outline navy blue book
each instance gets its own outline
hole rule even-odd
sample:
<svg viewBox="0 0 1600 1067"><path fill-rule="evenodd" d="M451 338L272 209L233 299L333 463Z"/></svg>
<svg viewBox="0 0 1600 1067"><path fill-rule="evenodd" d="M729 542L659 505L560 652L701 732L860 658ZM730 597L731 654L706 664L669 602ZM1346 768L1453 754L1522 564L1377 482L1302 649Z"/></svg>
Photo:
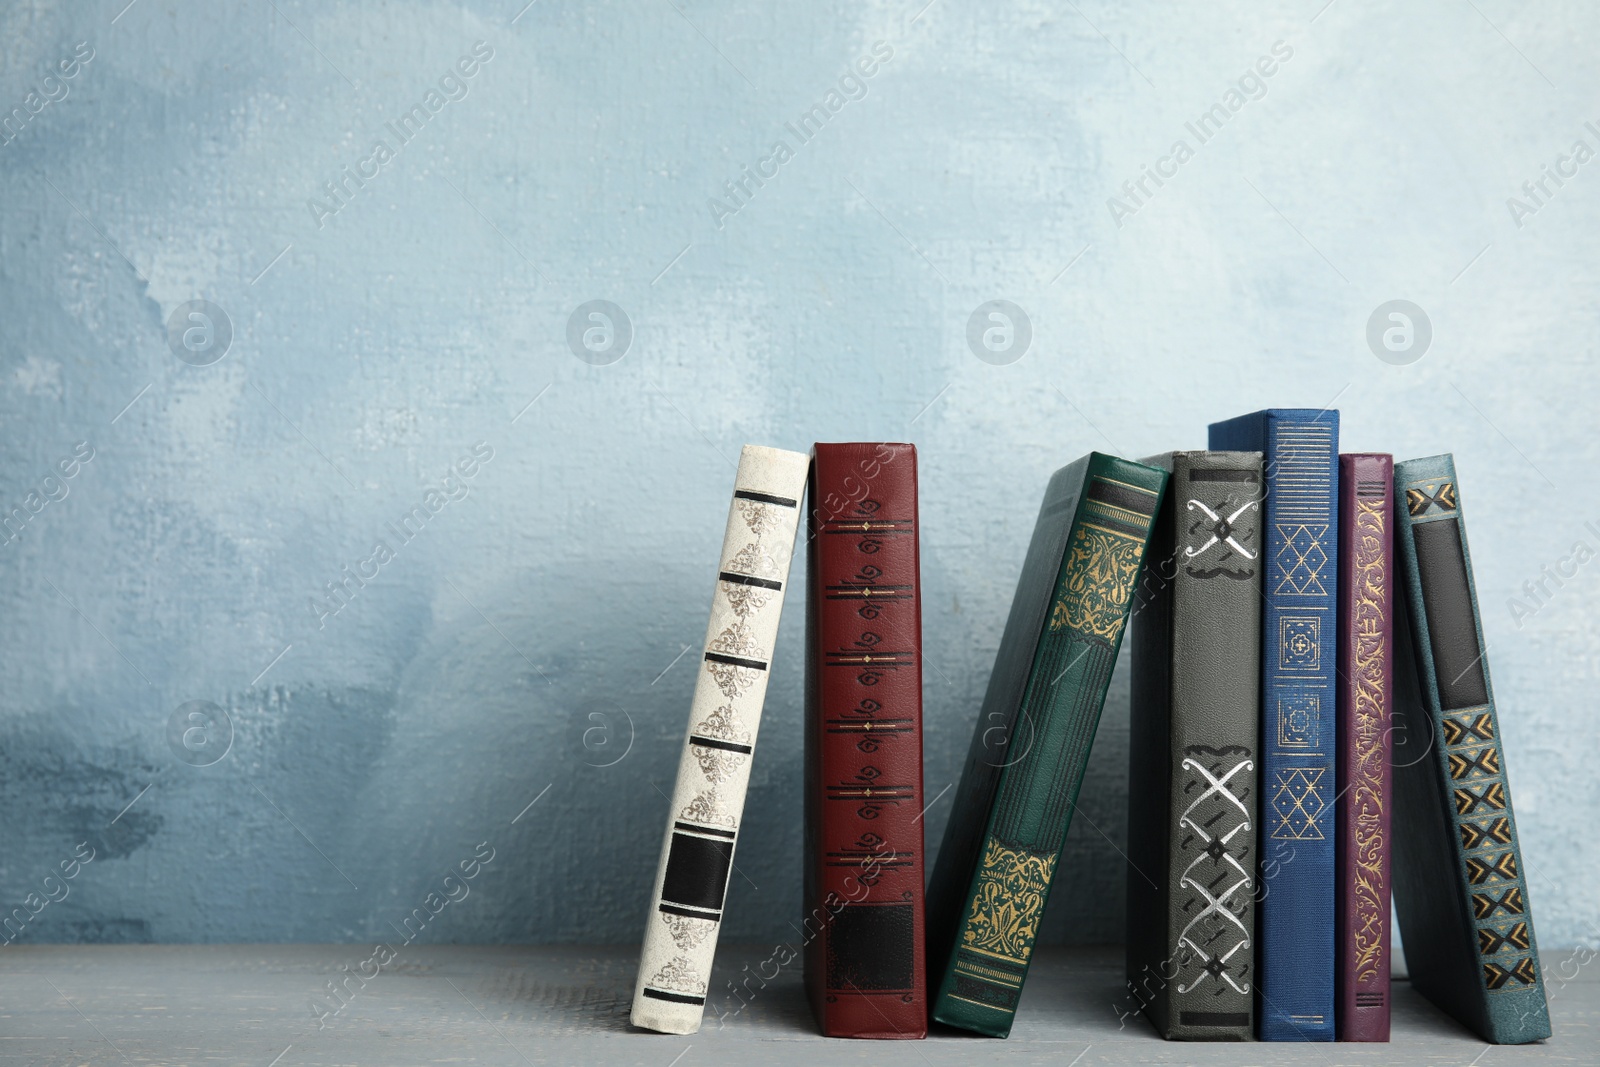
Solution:
<svg viewBox="0 0 1600 1067"><path fill-rule="evenodd" d="M1334 1041L1335 1032L1335 785L1338 412L1330 410L1271 409L1210 425L1209 447L1214 450L1263 452L1266 472L1264 589L1259 814L1256 1001L1261 1041Z"/></svg>

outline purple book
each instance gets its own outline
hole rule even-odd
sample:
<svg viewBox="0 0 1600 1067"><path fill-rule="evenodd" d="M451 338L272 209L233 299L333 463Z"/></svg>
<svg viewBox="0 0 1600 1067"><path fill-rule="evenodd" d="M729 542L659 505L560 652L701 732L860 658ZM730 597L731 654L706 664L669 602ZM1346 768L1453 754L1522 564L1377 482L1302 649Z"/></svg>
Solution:
<svg viewBox="0 0 1600 1067"><path fill-rule="evenodd" d="M1339 456L1339 561L1337 611L1337 722L1336 901L1336 1028L1339 1041L1387 1042L1390 1034L1390 913L1391 727L1393 675L1394 503L1393 460L1389 454L1347 454Z"/></svg>

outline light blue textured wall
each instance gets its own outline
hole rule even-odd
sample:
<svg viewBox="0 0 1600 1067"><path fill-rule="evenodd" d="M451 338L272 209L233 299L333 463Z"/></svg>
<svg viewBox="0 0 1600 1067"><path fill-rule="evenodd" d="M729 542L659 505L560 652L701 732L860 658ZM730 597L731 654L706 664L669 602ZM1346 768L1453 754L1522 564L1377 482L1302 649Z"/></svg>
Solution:
<svg viewBox="0 0 1600 1067"><path fill-rule="evenodd" d="M929 795L956 775L1047 474L1090 448L1136 455L1203 444L1207 421L1265 405L1340 406L1347 449L1457 454L1539 931L1546 945L1599 944L1597 563L1583 562L1517 620L1506 602L1600 531L1595 499L1600 163L1572 161L1575 140L1600 151L1594 52L1600 13L1585 3L1228 4L728 3L183 3L11 4L0 17L0 107L13 110L0 153L0 503L21 531L0 547L0 801L3 904L35 911L21 937L44 940L317 940L383 938L484 841L494 854L421 935L435 940L634 940L643 919L739 445L911 439L922 452ZM776 939L799 912L801 609L796 596L781 636L725 937ZM1120 937L1127 681L1115 681L1046 936L1104 942ZM1420 361L1392 366L1368 350L1368 316L1392 298L1424 308L1433 340ZM623 308L633 335L619 361L574 355L568 318L593 299ZM968 345L968 317L997 298L1014 302L1032 323L1028 351L1014 362ZM191 700L225 710L224 730L167 733ZM233 337L218 355L185 303L220 307ZM324 592L348 569L370 576L335 613ZM1186 126L1217 103L1224 121L1203 140ZM419 103L420 132L402 139L390 125ZM1545 163L1571 176L1524 194ZM948 794L928 815L931 842L948 818Z"/></svg>

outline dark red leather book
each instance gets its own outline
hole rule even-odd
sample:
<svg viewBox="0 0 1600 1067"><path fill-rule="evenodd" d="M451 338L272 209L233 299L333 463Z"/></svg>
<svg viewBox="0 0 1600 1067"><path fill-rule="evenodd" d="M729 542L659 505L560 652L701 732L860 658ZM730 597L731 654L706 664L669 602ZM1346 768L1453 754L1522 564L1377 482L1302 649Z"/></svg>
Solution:
<svg viewBox="0 0 1600 1067"><path fill-rule="evenodd" d="M1393 623L1395 580L1393 459L1388 454L1348 454L1339 456L1339 564L1337 608L1337 839L1336 1012L1338 1041L1387 1042L1390 1034L1390 873L1391 779L1394 645Z"/></svg>
<svg viewBox="0 0 1600 1067"><path fill-rule="evenodd" d="M806 988L820 1026L828 1037L924 1038L926 1030L924 939L921 706L921 650L916 455L912 444L818 444L814 448L808 500L807 642L805 753L805 910L802 926Z"/></svg>

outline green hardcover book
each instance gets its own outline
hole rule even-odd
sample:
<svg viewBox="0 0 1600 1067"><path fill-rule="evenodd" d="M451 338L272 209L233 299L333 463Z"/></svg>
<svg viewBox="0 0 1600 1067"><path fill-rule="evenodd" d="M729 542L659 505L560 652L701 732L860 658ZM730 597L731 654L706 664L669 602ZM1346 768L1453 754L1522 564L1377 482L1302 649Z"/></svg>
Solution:
<svg viewBox="0 0 1600 1067"><path fill-rule="evenodd" d="M1053 475L1041 507L928 891L927 930L932 1019L997 1038L1008 1036L1086 765L1167 475L1160 469L1093 452Z"/></svg>
<svg viewBox="0 0 1600 1067"><path fill-rule="evenodd" d="M1395 626L1402 643L1396 658L1394 778L1394 894L1412 986L1439 1007L1494 1044L1520 1044L1550 1038L1552 1031L1534 931L1530 891L1518 843L1509 777L1488 666L1466 533L1465 514L1452 456L1447 454L1394 464L1396 498L1404 502L1397 527L1407 624Z"/></svg>

